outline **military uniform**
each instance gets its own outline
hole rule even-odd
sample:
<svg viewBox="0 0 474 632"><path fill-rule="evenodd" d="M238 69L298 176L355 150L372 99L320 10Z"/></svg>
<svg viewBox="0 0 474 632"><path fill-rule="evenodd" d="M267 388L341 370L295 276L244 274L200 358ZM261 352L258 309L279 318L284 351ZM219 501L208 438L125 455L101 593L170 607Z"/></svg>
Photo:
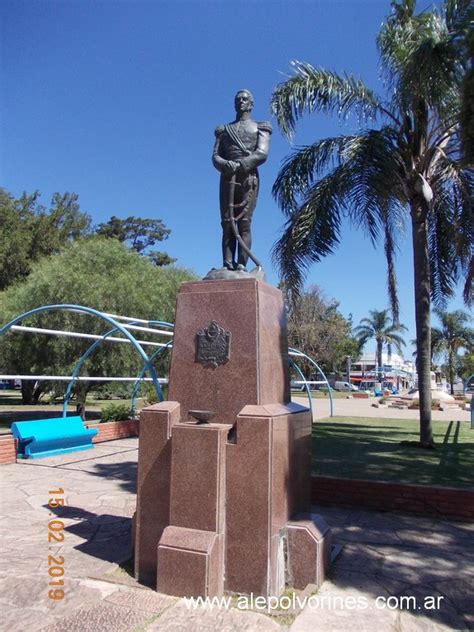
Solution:
<svg viewBox="0 0 474 632"><path fill-rule="evenodd" d="M259 177L257 167L265 162L268 156L269 140L272 129L270 122L257 122L249 118L223 126L217 127L215 131L216 139L212 157L214 166L221 172L220 185L220 201L221 223L223 230L222 247L224 266L233 270L237 265L245 267L248 259L247 253L238 244L237 263L235 259L237 242L232 229L230 218L230 205L233 201L233 212L239 233L247 248L251 248L251 223L252 215L256 205L259 186ZM230 181L235 174L235 181L234 200L230 200ZM239 164L235 173L228 164L229 161Z"/></svg>

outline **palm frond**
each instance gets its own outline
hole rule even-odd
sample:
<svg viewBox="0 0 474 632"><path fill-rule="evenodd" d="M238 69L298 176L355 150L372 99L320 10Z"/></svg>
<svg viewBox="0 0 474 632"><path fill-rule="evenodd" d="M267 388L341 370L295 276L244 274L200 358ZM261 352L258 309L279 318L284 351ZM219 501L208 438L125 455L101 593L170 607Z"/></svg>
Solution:
<svg viewBox="0 0 474 632"><path fill-rule="evenodd" d="M400 226L403 222L400 203L404 198L403 182L399 179L399 175L403 169L403 161L398 151L392 128L385 127L380 130L371 130L358 138L351 148L351 152L347 156L346 165L351 173L352 187L347 198L347 204L348 213L355 225L364 229L370 237L373 243L377 241L381 227L386 226L386 230L390 232L392 241L395 241L394 225Z"/></svg>
<svg viewBox="0 0 474 632"><path fill-rule="evenodd" d="M474 166L474 67L471 67L465 75L461 89L461 95L462 101L460 113L461 142L462 144L463 159L467 165ZM471 38L474 40L474 36Z"/></svg>
<svg viewBox="0 0 474 632"><path fill-rule="evenodd" d="M454 33L458 33L468 29L473 18L473 14L474 10L472 4L472 0L445 0L444 7L446 23L449 30Z"/></svg>
<svg viewBox="0 0 474 632"><path fill-rule="evenodd" d="M315 68L311 64L295 60L291 64L295 74L284 82L278 85L271 98L271 109L277 120L278 125L283 134L291 138L298 120L305 112L310 113L318 110L324 113L331 114L335 112L343 118L353 113L363 120L373 119L377 114L386 113L382 103L375 94L360 80L348 75L342 76L330 71Z"/></svg>
<svg viewBox="0 0 474 632"><path fill-rule="evenodd" d="M399 94L405 102L417 102L423 100L438 113L440 117L444 119L455 110L459 110L460 104L461 85L463 74L463 67L459 57L453 49L453 44L448 32L446 31L441 39L432 36L426 39L414 50L405 64L403 73L400 73L398 85Z"/></svg>
<svg viewBox="0 0 474 632"><path fill-rule="evenodd" d="M396 236L402 227L403 219L402 207L399 201L403 196L403 184L397 178L403 165L396 146L393 130L387 126L379 130L370 130L364 134L326 139L295 153L286 161L273 189L273 193L289 218L282 236L274 250L274 258L286 282L291 277L299 286L310 264L318 261L338 245L341 218L342 214L347 214L355 225L364 229L374 244L378 239L383 228L385 237L387 262L390 270L390 290L394 315L398 317L394 262ZM329 174L318 180L317 175L332 162L337 165ZM295 272L300 267L300 273Z"/></svg>
<svg viewBox="0 0 474 632"><path fill-rule="evenodd" d="M370 310L369 315L371 316L361 319L360 324L353 330L356 337L364 344L372 337L382 344L384 343L394 345L399 352L405 344L404 338L399 333L408 329L400 323L394 321L392 313L392 321L390 318L390 310L387 309L383 310Z"/></svg>
<svg viewBox="0 0 474 632"><path fill-rule="evenodd" d="M377 44L379 51L382 69L389 85L393 87L398 81L398 76L404 69L406 64L414 50L416 50L425 39L436 33L444 32L446 28L444 22L436 11L429 12L425 11L419 14L414 14L415 4L414 0L401 0L397 2L392 2L392 13L383 25L377 38Z"/></svg>
<svg viewBox="0 0 474 632"><path fill-rule="evenodd" d="M470 306L474 303L474 255L470 260L467 274L465 284L463 290L463 298L466 304Z"/></svg>
<svg viewBox="0 0 474 632"><path fill-rule="evenodd" d="M273 259L280 272L281 279L286 285L291 285L296 297L302 288L304 277L310 265L321 260L325 256L332 253L339 242L341 226L344 197L350 187L350 181L345 166L341 165L335 169L327 176L318 181L308 192L306 199L302 205L291 214L284 228L283 234L273 248Z"/></svg>
<svg viewBox="0 0 474 632"><path fill-rule="evenodd" d="M404 109L416 109L422 101L435 110L441 118L448 116L454 109L459 110L461 84L465 68L462 55L459 55L459 44L450 26L446 14L435 9L413 14L414 4L409 10L401 11L395 10L381 30L378 39L378 45L382 64L388 84L392 91L392 107ZM451 6L451 17L457 16L462 22L465 18L463 11L457 11Z"/></svg>
<svg viewBox="0 0 474 632"><path fill-rule="evenodd" d="M341 156L346 154L349 146L356 142L357 136L340 136L322 139L310 145L299 148L285 159L272 189L273 196L287 215L294 211L298 205L298 200L304 197L316 178L329 167L340 163Z"/></svg>
<svg viewBox="0 0 474 632"><path fill-rule="evenodd" d="M432 281L432 294L435 304L444 306L446 299L452 296L457 283L462 276L466 277L468 284L466 288L466 298L468 303L471 292L468 288L474 238L473 204L474 178L472 171L461 168L457 162L444 157L436 163L431 180L435 195L430 212L429 227L430 260Z"/></svg>

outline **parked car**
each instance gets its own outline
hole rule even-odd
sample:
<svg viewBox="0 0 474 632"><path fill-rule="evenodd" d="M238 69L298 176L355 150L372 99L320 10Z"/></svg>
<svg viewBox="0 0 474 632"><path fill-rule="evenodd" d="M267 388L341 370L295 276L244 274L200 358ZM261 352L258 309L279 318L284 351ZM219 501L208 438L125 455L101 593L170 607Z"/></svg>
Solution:
<svg viewBox="0 0 474 632"><path fill-rule="evenodd" d="M309 390L314 391L319 390L323 391L334 390L330 386L329 389L327 384L312 384L308 384ZM300 383L303 380L296 380L291 382L291 391L306 391L305 385Z"/></svg>
<svg viewBox="0 0 474 632"><path fill-rule="evenodd" d="M344 381L336 381L334 385L334 389L338 391L357 391L359 390L358 386L349 383Z"/></svg>

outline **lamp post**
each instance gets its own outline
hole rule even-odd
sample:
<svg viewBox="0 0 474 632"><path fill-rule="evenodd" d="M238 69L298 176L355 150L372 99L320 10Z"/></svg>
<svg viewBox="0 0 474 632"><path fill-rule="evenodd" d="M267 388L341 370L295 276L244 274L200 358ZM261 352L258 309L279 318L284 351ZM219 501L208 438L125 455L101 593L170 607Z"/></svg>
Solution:
<svg viewBox="0 0 474 632"><path fill-rule="evenodd" d="M351 365L351 357L352 356L348 355L346 357L346 367L347 381L349 385L350 393L352 390L350 387L351 381L350 383Z"/></svg>

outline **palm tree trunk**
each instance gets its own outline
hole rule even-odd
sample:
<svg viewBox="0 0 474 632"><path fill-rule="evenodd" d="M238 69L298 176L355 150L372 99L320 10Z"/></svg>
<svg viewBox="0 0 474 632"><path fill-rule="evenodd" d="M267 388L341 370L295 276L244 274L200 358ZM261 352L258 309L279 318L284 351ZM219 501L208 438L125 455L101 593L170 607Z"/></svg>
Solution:
<svg viewBox="0 0 474 632"><path fill-rule="evenodd" d="M383 341L381 340L377 340L377 357L378 373L377 377L381 380L382 368L382 361L383 345Z"/></svg>
<svg viewBox="0 0 474 632"><path fill-rule="evenodd" d="M412 229L414 264L414 284L417 352L417 364L420 416L420 443L422 447L430 447L434 445L431 420L431 382L430 378L431 364L431 327L430 310L431 306L430 285L430 269L428 249L427 222L427 213L422 207L421 202L413 201L411 205Z"/></svg>
<svg viewBox="0 0 474 632"><path fill-rule="evenodd" d="M448 356L448 369L450 384L450 392L453 397L454 395L454 382L455 376L454 359L453 354L450 350Z"/></svg>

